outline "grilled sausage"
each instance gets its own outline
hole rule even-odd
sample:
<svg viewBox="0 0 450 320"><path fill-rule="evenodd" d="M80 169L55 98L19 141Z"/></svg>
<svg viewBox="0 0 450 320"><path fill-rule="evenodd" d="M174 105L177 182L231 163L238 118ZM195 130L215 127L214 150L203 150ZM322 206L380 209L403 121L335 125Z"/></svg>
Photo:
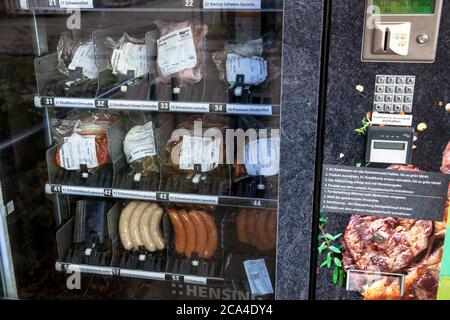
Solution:
<svg viewBox="0 0 450 320"><path fill-rule="evenodd" d="M131 215L137 206L138 202L134 201L132 201L122 210L121 215L119 221L119 234L123 247L127 250L131 250L133 247L133 243L131 239L129 224Z"/></svg>
<svg viewBox="0 0 450 320"><path fill-rule="evenodd" d="M264 212L259 212L258 214L257 212L256 234L256 240L257 238L256 246L259 250L264 251L270 250L271 248L271 243L268 238L267 235L267 227L268 213Z"/></svg>
<svg viewBox="0 0 450 320"><path fill-rule="evenodd" d="M207 232L206 227L202 219L199 214L196 210L191 210L189 214L190 218L194 225L196 234L196 246L195 250L199 255L201 257L205 251L207 244Z"/></svg>
<svg viewBox="0 0 450 320"><path fill-rule="evenodd" d="M204 253L200 256L207 259L212 257L217 249L218 245L218 241L219 241L217 228L214 219L209 214L204 211L200 211L198 212L204 223L206 228L207 234L207 245Z"/></svg>
<svg viewBox="0 0 450 320"><path fill-rule="evenodd" d="M182 222L184 229L186 233L186 242L185 255L190 259L196 247L196 232L195 227L188 214L185 210L179 210L178 213Z"/></svg>
<svg viewBox="0 0 450 320"><path fill-rule="evenodd" d="M184 227L180 218L176 210L172 209L169 209L168 212L169 217L173 226L175 233L175 251L179 254L183 254L185 250L186 246L186 233Z"/></svg>
<svg viewBox="0 0 450 320"><path fill-rule="evenodd" d="M133 243L133 247L135 251L139 249L140 246L144 246L144 244L140 236L139 229L139 223L141 219L142 215L150 204L146 202L139 202L139 203L133 212L130 219L130 231L131 239Z"/></svg>
<svg viewBox="0 0 450 320"><path fill-rule="evenodd" d="M271 244L270 249L274 249L276 247L277 239L277 214L272 212L272 213L267 214L269 215L267 221L267 236Z"/></svg>
<svg viewBox="0 0 450 320"><path fill-rule="evenodd" d="M249 211L247 214L246 225L247 223L247 237L249 241L249 244L256 247L258 242L257 235L256 231L257 217L256 213L253 211Z"/></svg>
<svg viewBox="0 0 450 320"><path fill-rule="evenodd" d="M161 207L157 206L156 207L150 220L150 235L152 240L155 245L157 250L162 250L165 246L164 239L161 232L161 222L163 214L163 211Z"/></svg>
<svg viewBox="0 0 450 320"><path fill-rule="evenodd" d="M236 227L237 231L238 239L241 243L247 244L251 244L248 238L248 234L247 217L248 213L246 209L242 209L238 214L236 218Z"/></svg>
<svg viewBox="0 0 450 320"><path fill-rule="evenodd" d="M139 224L139 231L140 237L146 248L149 252L153 252L156 251L156 246L151 237L150 232L150 222L157 208L157 204L150 204L152 205L148 206L142 215Z"/></svg>

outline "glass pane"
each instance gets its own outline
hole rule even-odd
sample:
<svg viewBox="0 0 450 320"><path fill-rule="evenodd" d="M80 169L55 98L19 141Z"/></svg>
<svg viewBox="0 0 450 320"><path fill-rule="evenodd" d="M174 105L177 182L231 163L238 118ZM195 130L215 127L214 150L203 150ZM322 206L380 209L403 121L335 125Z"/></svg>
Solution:
<svg viewBox="0 0 450 320"><path fill-rule="evenodd" d="M66 11L62 2L28 1L30 12L25 17L35 36L27 42L35 54L28 57L34 66L33 80L37 82L31 96L22 96L33 109L32 116L43 116L45 124L35 150L28 152L35 159L45 160L45 168L33 189L45 191L48 201L37 215L53 216L46 227L52 231L37 237L53 246L42 265L57 265L41 283L29 285L19 293L21 298L43 297L121 299L274 299L276 261L281 88L281 63L283 8L281 1L228 2L226 9L218 7L216 1L169 1L94 1L92 7ZM21 282L26 269L24 262L19 262L15 273ZM17 237L20 232L12 222L10 233ZM21 257L20 249L13 246L14 257ZM32 254L39 254L43 249L32 248ZM12 166L20 160L12 158Z"/></svg>

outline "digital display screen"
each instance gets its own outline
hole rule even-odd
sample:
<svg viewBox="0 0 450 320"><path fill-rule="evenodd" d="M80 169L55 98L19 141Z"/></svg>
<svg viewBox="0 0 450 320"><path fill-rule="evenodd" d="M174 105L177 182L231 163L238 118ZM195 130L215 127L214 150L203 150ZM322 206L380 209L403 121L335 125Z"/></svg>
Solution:
<svg viewBox="0 0 450 320"><path fill-rule="evenodd" d="M396 150L405 150L406 146L406 143L396 142L374 142L374 149Z"/></svg>
<svg viewBox="0 0 450 320"><path fill-rule="evenodd" d="M372 10L373 14L434 14L436 0L372 0L372 5L379 7L379 12L376 7Z"/></svg>

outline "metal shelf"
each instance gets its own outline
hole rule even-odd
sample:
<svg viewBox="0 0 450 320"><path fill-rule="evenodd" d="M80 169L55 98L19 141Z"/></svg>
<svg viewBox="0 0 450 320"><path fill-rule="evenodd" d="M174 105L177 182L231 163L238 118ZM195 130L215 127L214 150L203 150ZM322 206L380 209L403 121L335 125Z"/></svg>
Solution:
<svg viewBox="0 0 450 320"><path fill-rule="evenodd" d="M209 285L212 286L224 286L225 282L223 278L217 278L188 275L177 274L162 272L155 272L140 270L123 269L121 268L96 266L92 265L84 265L60 262L58 260L55 264L56 271L73 273L74 272L78 272L86 274L92 274L106 276L110 276L122 278L129 278L150 280L159 281L166 281L184 284Z"/></svg>
<svg viewBox="0 0 450 320"><path fill-rule="evenodd" d="M191 194L176 193L170 192L148 191L133 190L110 188L103 188L79 186L75 186L51 184L46 184L45 188L46 194L57 194L77 196L96 197L119 199L154 201L170 203L187 203L192 204L215 205L252 208L257 209L277 209L278 201L271 199L249 198L222 196L218 196Z"/></svg>
<svg viewBox="0 0 450 320"><path fill-rule="evenodd" d="M251 104L215 103L207 103L168 101L123 100L108 99L82 98L35 96L34 103L36 108L68 108L91 109L131 110L136 111L145 111L175 113L209 113L231 115L277 116L280 115L280 105Z"/></svg>
<svg viewBox="0 0 450 320"><path fill-rule="evenodd" d="M140 4L130 4L129 1L116 2L101 0L21 0L21 9L38 11L43 10L58 10L77 9L85 11L147 11L151 12L170 11L182 12L185 11L191 12L196 11L200 12L207 11L232 11L283 12L283 2L276 0L247 0L245 1L235 0L174 0L170 1L166 0L160 0L144 1Z"/></svg>

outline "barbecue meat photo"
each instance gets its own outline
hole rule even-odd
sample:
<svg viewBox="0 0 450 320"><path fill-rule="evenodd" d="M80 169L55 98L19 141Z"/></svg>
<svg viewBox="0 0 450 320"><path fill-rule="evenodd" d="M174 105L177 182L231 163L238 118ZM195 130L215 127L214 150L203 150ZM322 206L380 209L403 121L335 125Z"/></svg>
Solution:
<svg viewBox="0 0 450 320"><path fill-rule="evenodd" d="M440 169L442 173L446 174L450 174L450 142L449 142L446 147L443 153L442 165Z"/></svg>
<svg viewBox="0 0 450 320"><path fill-rule="evenodd" d="M400 296L400 290L398 282L388 283L386 277L380 280L365 288L364 287L363 295L365 300L434 300L436 299L440 275L440 267L442 259L443 250L443 246L440 246L430 255L424 258L414 266L409 269L405 279L403 296Z"/></svg>
<svg viewBox="0 0 450 320"><path fill-rule="evenodd" d="M433 223L430 221L403 219L388 217L380 217L353 215L344 234L343 245L343 265L345 269L351 269L366 270L388 272L398 272L404 270L414 262L420 254L427 249L433 229Z"/></svg>

